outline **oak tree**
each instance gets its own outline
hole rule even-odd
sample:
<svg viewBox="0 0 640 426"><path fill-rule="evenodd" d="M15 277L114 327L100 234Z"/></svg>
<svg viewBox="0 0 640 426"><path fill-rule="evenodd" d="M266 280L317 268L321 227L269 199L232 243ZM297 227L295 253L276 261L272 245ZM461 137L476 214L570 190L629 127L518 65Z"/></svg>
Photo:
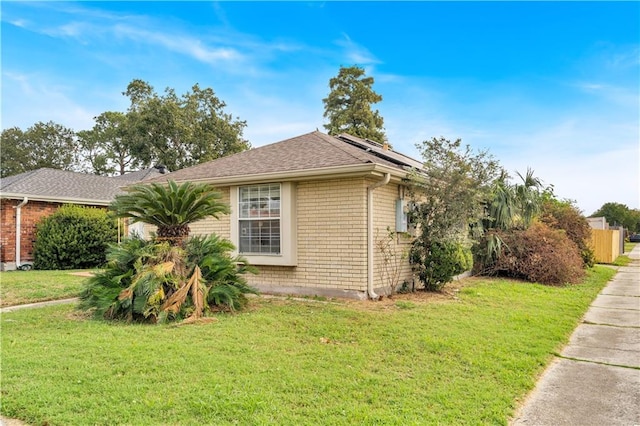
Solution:
<svg viewBox="0 0 640 426"><path fill-rule="evenodd" d="M91 130L81 131L77 133L79 141L83 150L83 159L90 171L99 175L120 175L140 169L143 162L135 155L130 135L129 118L125 113L108 111L94 118L95 124Z"/></svg>
<svg viewBox="0 0 640 426"><path fill-rule="evenodd" d="M170 170L177 170L245 150L251 146L241 135L246 126L246 122L235 118L224 110L226 104L216 96L211 88L201 89L197 83L189 91L182 95L177 95L174 89L168 88L160 95L155 92L152 86L142 80L133 80L123 94L130 98L131 103L127 113L128 125L128 140L132 153L144 164L148 166L157 163L165 164Z"/></svg>
<svg viewBox="0 0 640 426"><path fill-rule="evenodd" d="M17 127L13 127L3 130L1 136L2 154L0 158L0 176L5 177L45 167L73 171L79 171L78 158L78 152L74 130L50 121L46 123L38 122L24 131Z"/></svg>

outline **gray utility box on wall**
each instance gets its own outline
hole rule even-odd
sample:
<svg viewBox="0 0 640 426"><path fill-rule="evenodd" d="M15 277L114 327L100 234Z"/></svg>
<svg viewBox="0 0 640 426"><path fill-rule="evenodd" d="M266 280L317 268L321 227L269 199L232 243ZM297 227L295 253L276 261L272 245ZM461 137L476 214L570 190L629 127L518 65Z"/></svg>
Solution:
<svg viewBox="0 0 640 426"><path fill-rule="evenodd" d="M403 199L396 199L396 232L408 232L408 221L407 206L407 202Z"/></svg>

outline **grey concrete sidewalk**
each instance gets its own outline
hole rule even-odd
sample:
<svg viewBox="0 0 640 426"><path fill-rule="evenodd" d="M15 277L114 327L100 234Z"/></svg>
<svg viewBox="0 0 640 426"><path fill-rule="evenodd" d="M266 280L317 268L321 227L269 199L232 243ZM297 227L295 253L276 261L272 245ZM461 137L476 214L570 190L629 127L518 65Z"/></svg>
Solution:
<svg viewBox="0 0 640 426"><path fill-rule="evenodd" d="M633 260L629 266L620 268L615 276L592 303L582 322L573 333L568 344L541 377L536 387L518 411L511 425L557 426L562 425L600 426L607 425L640 425L640 244L628 256Z"/></svg>
<svg viewBox="0 0 640 426"><path fill-rule="evenodd" d="M18 310L32 308L55 305L64 304L74 303L79 301L79 298L70 298L66 299L61 299L49 301L40 302L18 305L5 307L0 309L0 313L11 312Z"/></svg>

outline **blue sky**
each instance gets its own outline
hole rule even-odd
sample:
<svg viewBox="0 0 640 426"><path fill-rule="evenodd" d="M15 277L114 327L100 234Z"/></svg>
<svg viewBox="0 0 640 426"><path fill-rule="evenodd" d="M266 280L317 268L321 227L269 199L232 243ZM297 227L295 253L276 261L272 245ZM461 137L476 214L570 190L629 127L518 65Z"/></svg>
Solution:
<svg viewBox="0 0 640 426"><path fill-rule="evenodd" d="M38 121L54 121L79 131L93 127L93 117L108 110L125 111L129 103L122 93L135 77L149 82L159 93L169 86L182 94L195 83L212 88L227 105L226 112L248 122L244 135L256 147L324 127L322 99L329 93L328 82L342 66L361 65L375 80L374 88L384 99L375 106L384 118L386 134L396 150L418 157L415 144L433 137L460 138L475 149L488 149L512 175L531 167L546 184L553 184L558 196L575 200L585 214L590 214L606 202L618 202L640 209L640 2L88 2L1 2L2 129L17 126L25 129Z"/></svg>

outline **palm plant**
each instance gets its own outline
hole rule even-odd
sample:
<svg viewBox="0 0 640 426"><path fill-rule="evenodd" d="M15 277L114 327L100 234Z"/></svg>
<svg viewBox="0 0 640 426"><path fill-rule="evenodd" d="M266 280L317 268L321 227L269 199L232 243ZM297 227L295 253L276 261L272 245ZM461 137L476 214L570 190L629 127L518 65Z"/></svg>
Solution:
<svg viewBox="0 0 640 426"><path fill-rule="evenodd" d="M134 185L126 189L127 194L116 196L110 207L118 217L131 218L134 222L142 222L157 226L157 238L169 241L173 245L180 245L190 233L189 224L211 216L219 219L219 214L225 214L229 212L229 206L219 201L222 195L209 185L186 182L179 186L173 181L169 181L166 186L158 183Z"/></svg>
<svg viewBox="0 0 640 426"><path fill-rule="evenodd" d="M246 293L258 294L256 290L248 285L243 275L254 270L242 257L229 255L234 246L228 241L213 235L204 237L198 236L187 239L183 247L171 245L167 242L151 242L136 238L127 239L121 245L113 245L107 253L108 263L104 269L88 280L81 295L80 309L93 309L96 317L153 323L184 319L197 319L214 310L236 311L246 306Z"/></svg>
<svg viewBox="0 0 640 426"><path fill-rule="evenodd" d="M531 225L533 219L540 211L542 204L542 197L540 191L543 185L541 180L533 175L534 171L528 167L526 174L524 176L519 173L517 173L522 181L522 184L516 184L514 188L516 197L524 227L527 228Z"/></svg>
<svg viewBox="0 0 640 426"><path fill-rule="evenodd" d="M482 224L484 230L497 229L505 231L515 228L528 228L531 224L534 218L540 211L542 205L543 199L540 191L543 186L541 180L533 175L534 171L529 168L524 176L518 172L517 174L523 182L511 185L507 182L508 176L505 172L495 181L492 190L492 198L486 206L487 216Z"/></svg>
<svg viewBox="0 0 640 426"><path fill-rule="evenodd" d="M487 212L487 216L482 224L484 229L508 229L512 227L516 214L516 198L514 189L507 181L508 176L504 171L499 178L495 181L492 187L492 198L486 208Z"/></svg>
<svg viewBox="0 0 640 426"><path fill-rule="evenodd" d="M94 309L96 316L111 319L122 319L129 321L161 322L174 319L196 320L204 315L207 310L220 309L232 311L243 307L247 301L245 294L258 292L248 285L243 275L254 271L243 258L230 254L235 249L232 243L214 235L203 237L199 236L188 238L190 223L211 216L216 217L229 211L229 207L218 200L222 197L208 185L185 183L179 186L171 180L166 187L160 184L136 185L128 189L128 194L117 197L110 207L120 217L127 217L157 226L157 237L152 241L145 241L137 237L125 240L121 245L112 245L107 254L108 263L103 271L89 279L81 296L81 308Z"/></svg>
<svg viewBox="0 0 640 426"><path fill-rule="evenodd" d="M534 176L534 171L529 168L524 176L518 172L516 172L522 183L508 184L508 175L504 173L495 181L492 190L492 197L486 206L487 217L481 223L480 240L475 249L476 263L475 267L476 271L481 271L485 265L493 264L501 254L504 246L508 248L502 237L505 232L512 232L518 229L527 229L532 223L534 218L540 211L543 200L541 190L543 185L541 180Z"/></svg>

